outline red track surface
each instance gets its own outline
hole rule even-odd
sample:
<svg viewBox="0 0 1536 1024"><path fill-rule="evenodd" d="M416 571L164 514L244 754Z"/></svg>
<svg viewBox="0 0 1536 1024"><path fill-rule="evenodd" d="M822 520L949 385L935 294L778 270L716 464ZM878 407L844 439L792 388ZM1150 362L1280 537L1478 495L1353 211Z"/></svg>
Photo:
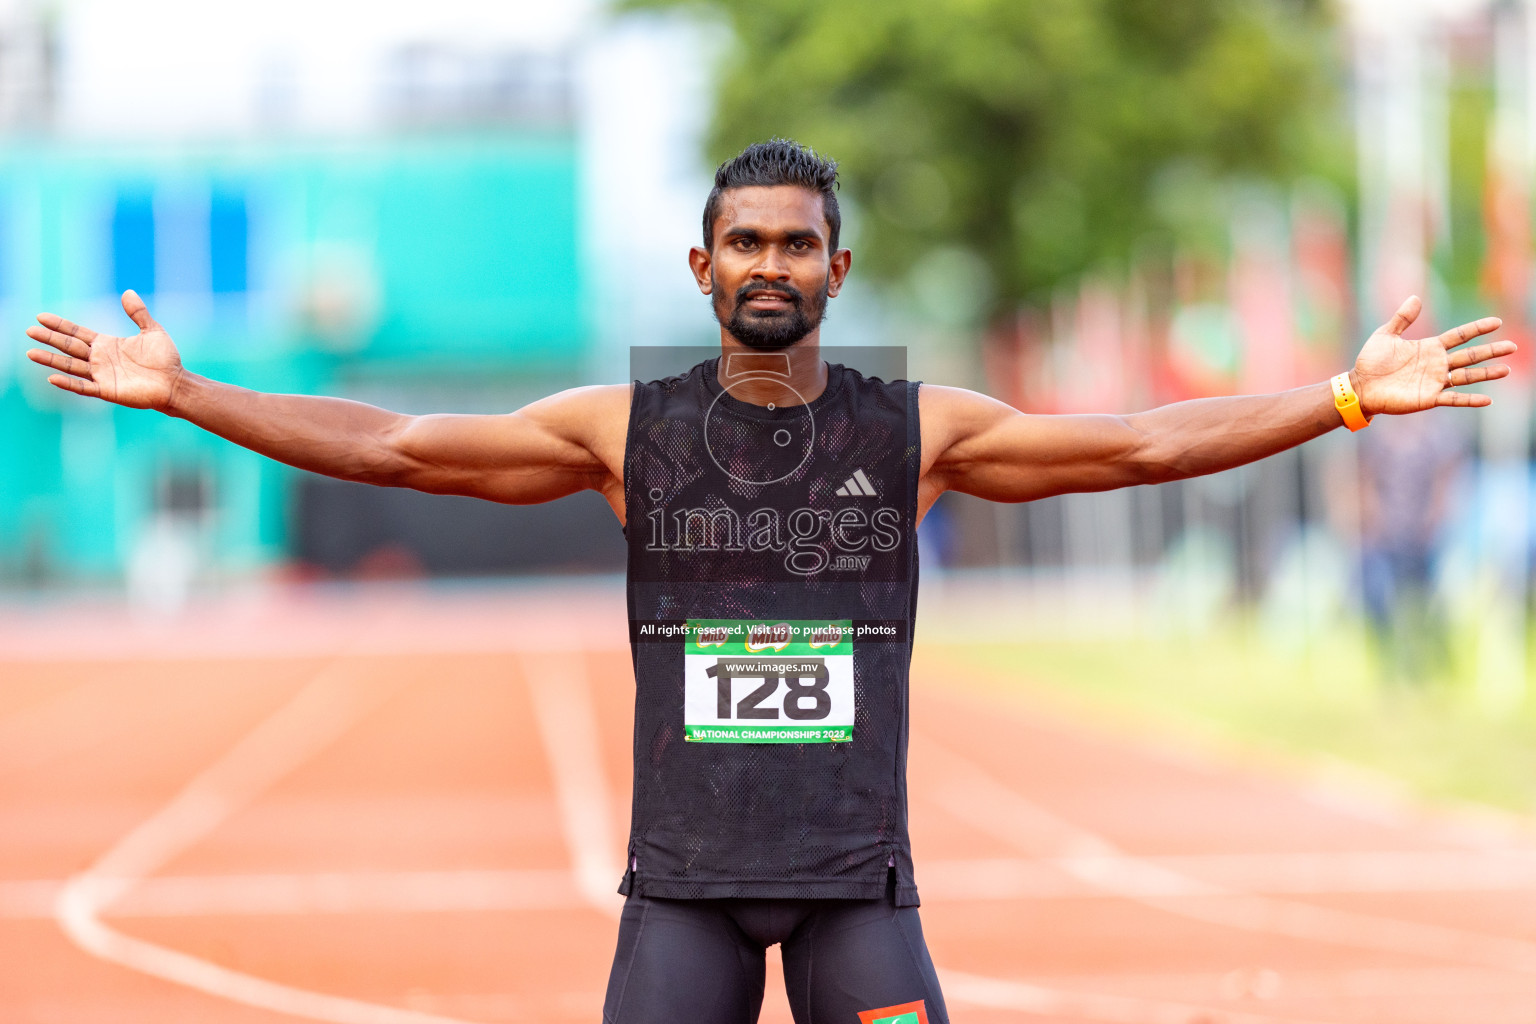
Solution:
<svg viewBox="0 0 1536 1024"><path fill-rule="evenodd" d="M368 1022L598 1020L612 947L627 816L630 684L620 593L542 590L301 596L203 609L173 623L136 624L108 610L70 607L0 618L0 1020L80 1022L263 1021L295 1018L242 1003L280 997L295 1007ZM914 674L911 815L927 935L956 1021L1258 1022L1536 1022L1536 845L1477 837L1435 822L1373 813L1230 768L1169 756L1017 704L987 703L920 653ZM762 1019L787 1022L781 982L773 979ZM114 873L127 880L109 897L85 883ZM167 964L203 988L152 976ZM583 653L550 656L539 649L580 643Z"/></svg>

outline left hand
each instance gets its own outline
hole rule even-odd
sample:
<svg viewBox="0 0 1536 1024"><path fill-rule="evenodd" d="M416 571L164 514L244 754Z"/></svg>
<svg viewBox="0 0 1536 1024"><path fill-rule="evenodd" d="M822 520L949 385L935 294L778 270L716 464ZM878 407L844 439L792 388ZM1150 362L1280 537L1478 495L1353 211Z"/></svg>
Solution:
<svg viewBox="0 0 1536 1024"><path fill-rule="evenodd" d="M1483 365L1487 360L1512 354L1518 346L1504 339L1458 350L1459 346L1498 329L1503 321L1489 316L1448 330L1436 337L1409 340L1401 336L1419 315L1422 305L1417 296L1410 296L1387 323L1372 334L1359 354L1351 376L1364 416L1412 413L1438 406L1482 407L1491 404L1489 396L1453 391L1453 387L1502 378L1511 372L1504 364Z"/></svg>

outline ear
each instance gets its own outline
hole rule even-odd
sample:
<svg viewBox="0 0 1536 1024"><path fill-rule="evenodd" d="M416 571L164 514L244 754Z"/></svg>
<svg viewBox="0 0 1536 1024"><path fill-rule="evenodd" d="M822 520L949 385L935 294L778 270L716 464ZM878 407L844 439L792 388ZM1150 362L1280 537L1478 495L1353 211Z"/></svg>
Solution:
<svg viewBox="0 0 1536 1024"><path fill-rule="evenodd" d="M843 248L837 250L831 255L829 268L828 297L836 297L839 293L851 266L851 250Z"/></svg>
<svg viewBox="0 0 1536 1024"><path fill-rule="evenodd" d="M707 296L712 293L712 285L711 274L712 258L709 250L695 246L690 249L689 256L689 265L701 293Z"/></svg>

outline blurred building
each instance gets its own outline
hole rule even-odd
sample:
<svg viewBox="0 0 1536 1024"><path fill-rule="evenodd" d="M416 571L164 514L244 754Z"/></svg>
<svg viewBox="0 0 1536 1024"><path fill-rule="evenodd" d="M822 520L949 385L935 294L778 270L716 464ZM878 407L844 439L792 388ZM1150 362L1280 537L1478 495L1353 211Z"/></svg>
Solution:
<svg viewBox="0 0 1536 1024"><path fill-rule="evenodd" d="M1412 333L1427 335L1492 311L1506 320L1503 334L1523 344L1492 408L1469 419L1456 412L1437 414L1436 423L1480 432L1472 489L1479 499L1459 504L1456 514L1467 516L1496 490L1504 496L1497 522L1466 531L1479 539L1473 561L1508 577L1521 604L1532 504L1528 495L1533 291L1531 186L1536 175L1536 8L1518 0L1416 0L1406 3L1354 0L1341 6L1340 46L1351 105L1340 131L1354 130L1353 181L1302 181L1289 187L1238 181L1200 197L1202 204L1225 215L1226 231L1213 237L1062 289L1046 312L1022 312L1017 330L996 336L984 352L989 390L1025 410L1044 412L1131 410L1194 397L1285 389L1325 379L1348 366L1368 334L1411 292L1423 296L1426 308ZM1312 528L1323 528L1337 458L1354 459L1354 446L1329 453L1350 439L1332 438L1219 479L1178 485L1160 499L1138 493L1074 496L1019 509L955 505L964 562L1089 568L1156 564L1177 554L1193 530L1217 537L1242 594L1258 595ZM1344 527L1340 543L1357 543L1357 527Z"/></svg>
<svg viewBox="0 0 1536 1024"><path fill-rule="evenodd" d="M492 28L430 32L427 11L370 39L366 52L332 55L358 72L343 88L327 77L325 48L312 39L228 47L228 74L209 79L209 89L241 100L213 106L194 94L199 76L147 85L129 75L117 96L93 63L105 53L103 33L131 30L125 14L108 4L0 6L0 121L9 139L0 152L0 314L15 351L0 362L0 582L89 581L147 574L149 591L177 590L177 574L244 571L291 561L326 573L387 575L617 567L623 549L609 509L592 495L526 510L353 485L297 473L166 417L90 403L52 389L20 355L22 328L45 309L109 333L133 330L115 301L124 288L139 290L197 372L257 389L341 395L408 412L503 412L592 375L615 346L593 287L588 212L595 205L582 166L595 150L624 145L624 134L585 128L582 82L594 66L624 69L622 36L594 54L580 19L491 12ZM176 23L172 2L147 13L151 33ZM259 14L230 12L225 37ZM199 7L193 21L219 17Z"/></svg>
<svg viewBox="0 0 1536 1024"><path fill-rule="evenodd" d="M9 318L48 308L109 332L129 329L114 301L122 289L136 288L173 332L190 366L220 379L261 389L336 394L415 405L430 391L444 410L504 410L532 376L565 380L588 344L576 242L575 155L569 132L456 133L335 145L154 147L145 149L39 141L0 165L0 293ZM124 564L143 519L166 503L156 495L197 493L217 516L218 547L227 557L254 564L292 550L294 479L281 469L175 420L73 400L30 372L6 383L3 426L19 454L0 468L0 529L6 561L28 560L67 575L107 573Z"/></svg>
<svg viewBox="0 0 1536 1024"><path fill-rule="evenodd" d="M611 513L593 494L520 509L335 483L289 471L176 422L55 394L20 356L20 331L41 308L108 330L128 329L114 296L129 285L143 291L196 370L250 386L346 395L408 412L504 412L565 385L626 380L630 345L712 344L714 326L685 269L708 179L698 151L709 100L710 30L650 16L610 19L601 0L557 4L442 0L430 9L316 0L218 6L175 0L0 0L0 318L17 344L0 363L0 580L99 580L162 563L233 572L293 562L340 575L619 567L623 552ZM1529 188L1536 160L1536 25L1525 3L1471 0L1347 3L1341 39L1357 136L1355 182L1242 183L1195 198L1226 216L1214 239L1062 289L1045 310L1020 310L1018 330L990 341L979 367L934 364L931 325L905 322L857 276L828 325L830 343L912 343L914 376L971 384L1032 412L1130 410L1190 397L1296 386L1337 372L1404 289L1426 296L1425 328L1436 329L1495 307L1519 337L1532 320ZM1251 468L1187 484L1002 507L949 495L932 516L934 561L1086 575L1188 567L1220 579L1214 590L1260 599L1293 566L1344 565L1359 530L1329 512L1350 439L1333 438ZM1476 424L1482 466L1469 490L1506 496L1476 531L1472 563L1514 565L1517 590L1530 557L1529 404L1515 385ZM856 248L859 196L848 196L848 228Z"/></svg>

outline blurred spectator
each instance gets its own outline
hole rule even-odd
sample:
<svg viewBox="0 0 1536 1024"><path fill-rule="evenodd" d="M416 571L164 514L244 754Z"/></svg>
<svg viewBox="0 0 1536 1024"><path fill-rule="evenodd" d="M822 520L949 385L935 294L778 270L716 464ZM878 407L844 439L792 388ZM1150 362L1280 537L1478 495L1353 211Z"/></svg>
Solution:
<svg viewBox="0 0 1536 1024"><path fill-rule="evenodd" d="M936 577L944 568L952 563L955 537L953 524L943 502L939 501L932 505L922 520L922 527L918 534L919 550L919 562L925 575Z"/></svg>
<svg viewBox="0 0 1536 1024"><path fill-rule="evenodd" d="M1446 670L1447 650L1444 614L1434 596L1432 582L1437 555L1450 509L1451 486L1467 448L1466 440L1450 417L1380 417L1360 436L1359 479L1363 596L1381 673L1388 683L1420 685Z"/></svg>

